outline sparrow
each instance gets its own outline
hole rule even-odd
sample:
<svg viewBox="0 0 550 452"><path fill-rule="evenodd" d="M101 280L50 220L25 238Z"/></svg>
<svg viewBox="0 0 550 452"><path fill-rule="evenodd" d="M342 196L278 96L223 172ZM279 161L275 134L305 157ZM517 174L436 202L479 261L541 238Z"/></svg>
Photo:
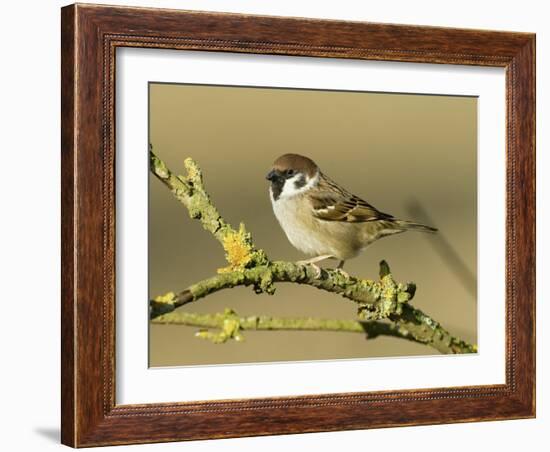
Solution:
<svg viewBox="0 0 550 452"><path fill-rule="evenodd" d="M337 259L339 262L336 268L344 274L343 267L345 261L356 256L368 246L378 239L408 231L437 232L435 228L411 221L401 220L380 211L366 201L351 193L324 174L315 162L309 158L298 154L285 154L276 159L265 179L270 180L269 193L274 213L289 241L297 249L311 258L297 263L314 266L319 275L321 270L314 264L327 259Z"/></svg>

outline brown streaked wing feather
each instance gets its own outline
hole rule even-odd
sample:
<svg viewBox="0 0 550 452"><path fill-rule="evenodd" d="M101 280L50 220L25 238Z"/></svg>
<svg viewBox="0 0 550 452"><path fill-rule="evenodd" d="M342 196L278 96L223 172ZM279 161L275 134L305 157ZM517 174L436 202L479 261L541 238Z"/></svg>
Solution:
<svg viewBox="0 0 550 452"><path fill-rule="evenodd" d="M379 211L372 205L341 187L325 175L321 174L320 180L315 192L310 192L314 211L314 215L318 218L328 221L363 222L388 219L392 219L393 216Z"/></svg>

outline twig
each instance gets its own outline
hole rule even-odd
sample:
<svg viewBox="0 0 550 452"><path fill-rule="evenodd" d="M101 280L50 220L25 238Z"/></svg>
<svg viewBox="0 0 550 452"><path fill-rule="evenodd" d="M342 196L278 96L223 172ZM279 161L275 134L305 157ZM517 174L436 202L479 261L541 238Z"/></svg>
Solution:
<svg viewBox="0 0 550 452"><path fill-rule="evenodd" d="M203 328L195 336L218 342L225 342L230 339L242 340L243 336L237 333L244 330L265 331L287 330L292 331L323 331L344 332L365 333L368 339L372 339L381 335L386 335L415 340L407 331L401 329L396 325L377 321L365 322L354 320L346 320L324 319L305 317L284 318L268 316L238 316L236 312L230 309L225 309L223 313L205 314L187 312L179 310L152 319L152 323L159 324L183 325ZM221 330L216 334L204 329L208 328Z"/></svg>
<svg viewBox="0 0 550 452"><path fill-rule="evenodd" d="M187 312L179 310L159 316L152 320L152 323L161 324L182 325L201 328L194 336L217 343L224 343L232 339L238 341L245 340L242 331L325 331L355 333L365 334L367 340L371 340L380 336L389 336L429 345L443 353L448 352L447 347L441 345L439 341L426 342L424 339L420 339L400 323L389 323L378 321L368 321L324 319L305 317L284 318L267 316L240 316L231 309L225 309L223 313L205 314ZM213 329L218 331L209 331Z"/></svg>

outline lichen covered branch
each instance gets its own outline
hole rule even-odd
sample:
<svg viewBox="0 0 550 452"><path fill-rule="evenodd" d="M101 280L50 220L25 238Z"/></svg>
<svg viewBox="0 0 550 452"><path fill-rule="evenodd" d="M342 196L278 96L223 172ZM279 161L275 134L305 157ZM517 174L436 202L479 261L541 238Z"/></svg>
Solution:
<svg viewBox="0 0 550 452"><path fill-rule="evenodd" d="M313 267L290 262L274 261L266 264L240 270L221 273L196 283L179 293L171 293L155 298L151 303L151 317L169 312L183 305L200 299L212 293L225 289L241 286L253 286L256 293L274 293L274 283L283 282L309 285L319 289L338 294L357 303L361 320L375 320L386 318L391 314L399 314L401 310L401 305L409 301L415 293L415 287L413 283L403 284L397 284L389 273L383 276L379 281L365 280L347 276L336 270L323 269L319 276Z"/></svg>
<svg viewBox="0 0 550 452"><path fill-rule="evenodd" d="M358 333L365 334L367 339L373 339L379 336L392 336L418 342L412 334L405 328L396 324L374 321L367 322L354 320L323 319L308 317L285 318L268 316L240 316L234 311L226 308L223 313L205 314L187 312L180 310L161 315L151 321L155 324L165 324L190 326L201 328L194 336L218 343L223 343L232 339L238 341L245 340L242 331L324 331Z"/></svg>
<svg viewBox="0 0 550 452"><path fill-rule="evenodd" d="M358 310L358 320L360 324L387 319L394 323L393 329L399 332L399 336L429 345L444 353L469 353L477 351L475 347L449 334L440 324L408 303L415 295L416 287L413 283L396 283L386 262L382 261L380 265L380 279L376 281L351 277L337 270L323 269L320 274L312 266L282 261L270 261L264 251L255 247L250 234L242 223L237 231L223 219L212 203L204 188L201 171L192 159L185 159L186 176L175 176L154 153L150 150L150 168L152 173L171 190L174 195L188 210L191 218L200 220L204 229L211 233L222 245L225 251L228 266L218 270L216 275L196 283L178 293L169 292L150 301L150 315L154 322L169 318L174 319L175 309L188 303L201 299L214 292L239 286L252 286L255 292L271 294L275 292L274 284L283 282L307 285L339 295L356 303ZM235 330L235 334L240 335L240 327ZM208 336L213 340L218 336Z"/></svg>

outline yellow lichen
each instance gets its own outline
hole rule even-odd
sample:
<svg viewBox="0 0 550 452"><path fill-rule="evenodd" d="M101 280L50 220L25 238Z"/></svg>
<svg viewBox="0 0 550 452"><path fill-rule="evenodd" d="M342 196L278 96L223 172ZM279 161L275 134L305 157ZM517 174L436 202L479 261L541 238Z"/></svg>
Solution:
<svg viewBox="0 0 550 452"><path fill-rule="evenodd" d="M381 278L381 295L383 299L394 300L397 295L397 286L393 280L391 274L387 274Z"/></svg>
<svg viewBox="0 0 550 452"><path fill-rule="evenodd" d="M195 179L202 180L202 175L200 170L194 160L190 158L186 158L184 162L184 164L187 170L189 180L190 179L191 180Z"/></svg>
<svg viewBox="0 0 550 452"><path fill-rule="evenodd" d="M249 242L249 236L245 229L244 224L241 224L238 232L231 231L223 238L223 247L226 253L226 258L229 264L227 267L218 269L218 273L223 273L243 269L251 262L253 249Z"/></svg>
<svg viewBox="0 0 550 452"><path fill-rule="evenodd" d="M172 303L176 297L176 294L173 292L169 292L165 294L155 297L154 301L161 303Z"/></svg>

